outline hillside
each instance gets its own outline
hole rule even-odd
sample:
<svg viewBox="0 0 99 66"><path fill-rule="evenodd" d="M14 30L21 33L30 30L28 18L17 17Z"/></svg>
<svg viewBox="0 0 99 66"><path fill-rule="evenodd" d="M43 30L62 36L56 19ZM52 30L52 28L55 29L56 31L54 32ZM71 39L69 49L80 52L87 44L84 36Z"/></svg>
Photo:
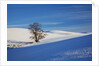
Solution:
<svg viewBox="0 0 99 66"><path fill-rule="evenodd" d="M11 44L12 41L12 45L14 43L15 44L27 42L33 42L35 43L31 44L26 45L22 44L22 47L26 47L29 46L34 45L47 44L48 43L60 41L70 39L83 36L91 34L92 33L79 33L75 32L63 31L56 30L48 31L45 33L47 34L45 38L41 40L39 40L41 41L37 43L36 44L33 39L30 39L31 34L29 30L28 29L18 28L8 28L7 31L7 36L8 44Z"/></svg>
<svg viewBox="0 0 99 66"><path fill-rule="evenodd" d="M10 61L91 61L92 59L92 35L86 35L88 36L83 36L76 38L68 39L55 42L48 43L41 45L32 46L19 48L12 49L10 48L7 49L7 60ZM51 41L53 40L48 40Z"/></svg>

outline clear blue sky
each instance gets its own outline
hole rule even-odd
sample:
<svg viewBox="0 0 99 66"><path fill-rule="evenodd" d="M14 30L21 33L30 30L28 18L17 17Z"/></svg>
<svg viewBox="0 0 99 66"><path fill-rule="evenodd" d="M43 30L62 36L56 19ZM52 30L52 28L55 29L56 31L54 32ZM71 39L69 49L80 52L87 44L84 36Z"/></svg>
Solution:
<svg viewBox="0 0 99 66"><path fill-rule="evenodd" d="M28 28L29 26L29 24L31 24L35 22L37 22L41 24L42 24L42 28L45 30L63 30L67 31L80 32L92 32L92 5L90 4L8 4L7 7L7 27L10 28Z"/></svg>

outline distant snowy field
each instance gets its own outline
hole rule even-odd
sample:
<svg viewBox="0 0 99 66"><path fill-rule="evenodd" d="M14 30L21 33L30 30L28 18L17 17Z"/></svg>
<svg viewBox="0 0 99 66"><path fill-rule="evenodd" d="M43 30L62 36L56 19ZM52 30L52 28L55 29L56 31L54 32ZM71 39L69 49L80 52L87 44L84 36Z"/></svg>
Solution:
<svg viewBox="0 0 99 66"><path fill-rule="evenodd" d="M92 37L91 33L81 33L71 32L65 31L61 31L53 30L55 31L50 31L46 32L47 34L46 38L42 39L39 43L35 43L32 45L28 45L23 47L17 48L8 48L7 51L7 60L10 61L92 61ZM20 42L18 41L27 42L31 42L34 40L29 39L29 35L30 36L32 35L30 34L28 29L12 28L8 28L8 35L7 39L11 41L15 41L18 42L16 41Z"/></svg>
<svg viewBox="0 0 99 66"><path fill-rule="evenodd" d="M90 33L84 33L70 32L66 31L52 30L54 31L50 31L46 32L47 36L43 39L40 40L40 42L32 44L32 45L37 45L49 43L63 40L74 38L87 35L92 34ZM17 42L15 43L20 42L34 42L34 40L32 39L30 39L31 34L29 30L28 29L16 28L8 28L7 31L7 40L9 40L13 42ZM29 45L30 44L26 45L27 46L31 46L31 44ZM24 46L24 47L25 47L25 46Z"/></svg>

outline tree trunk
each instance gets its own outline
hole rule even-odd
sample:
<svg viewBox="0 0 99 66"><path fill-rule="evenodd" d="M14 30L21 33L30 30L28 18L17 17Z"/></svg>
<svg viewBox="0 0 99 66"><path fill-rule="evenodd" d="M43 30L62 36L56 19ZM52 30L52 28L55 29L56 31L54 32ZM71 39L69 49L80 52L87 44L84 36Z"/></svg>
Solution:
<svg viewBox="0 0 99 66"><path fill-rule="evenodd" d="M39 40L35 40L35 42L39 42Z"/></svg>
<svg viewBox="0 0 99 66"><path fill-rule="evenodd" d="M35 42L39 42L38 38L37 37L37 31L34 33L35 37Z"/></svg>

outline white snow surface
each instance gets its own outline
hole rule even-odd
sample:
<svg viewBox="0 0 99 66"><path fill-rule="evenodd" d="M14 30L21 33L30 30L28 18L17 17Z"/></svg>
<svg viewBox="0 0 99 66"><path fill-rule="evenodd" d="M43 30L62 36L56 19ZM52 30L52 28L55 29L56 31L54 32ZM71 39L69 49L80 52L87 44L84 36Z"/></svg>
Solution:
<svg viewBox="0 0 99 66"><path fill-rule="evenodd" d="M64 31L55 30L51 31L45 33L47 34L45 38L40 40L40 42L34 44L36 45L49 43L63 40L74 38L87 35L92 34L90 33L80 33L74 32ZM19 28L8 28L7 31L7 40L13 41L17 41L28 42L34 42L33 39L30 39L31 34L29 29Z"/></svg>

